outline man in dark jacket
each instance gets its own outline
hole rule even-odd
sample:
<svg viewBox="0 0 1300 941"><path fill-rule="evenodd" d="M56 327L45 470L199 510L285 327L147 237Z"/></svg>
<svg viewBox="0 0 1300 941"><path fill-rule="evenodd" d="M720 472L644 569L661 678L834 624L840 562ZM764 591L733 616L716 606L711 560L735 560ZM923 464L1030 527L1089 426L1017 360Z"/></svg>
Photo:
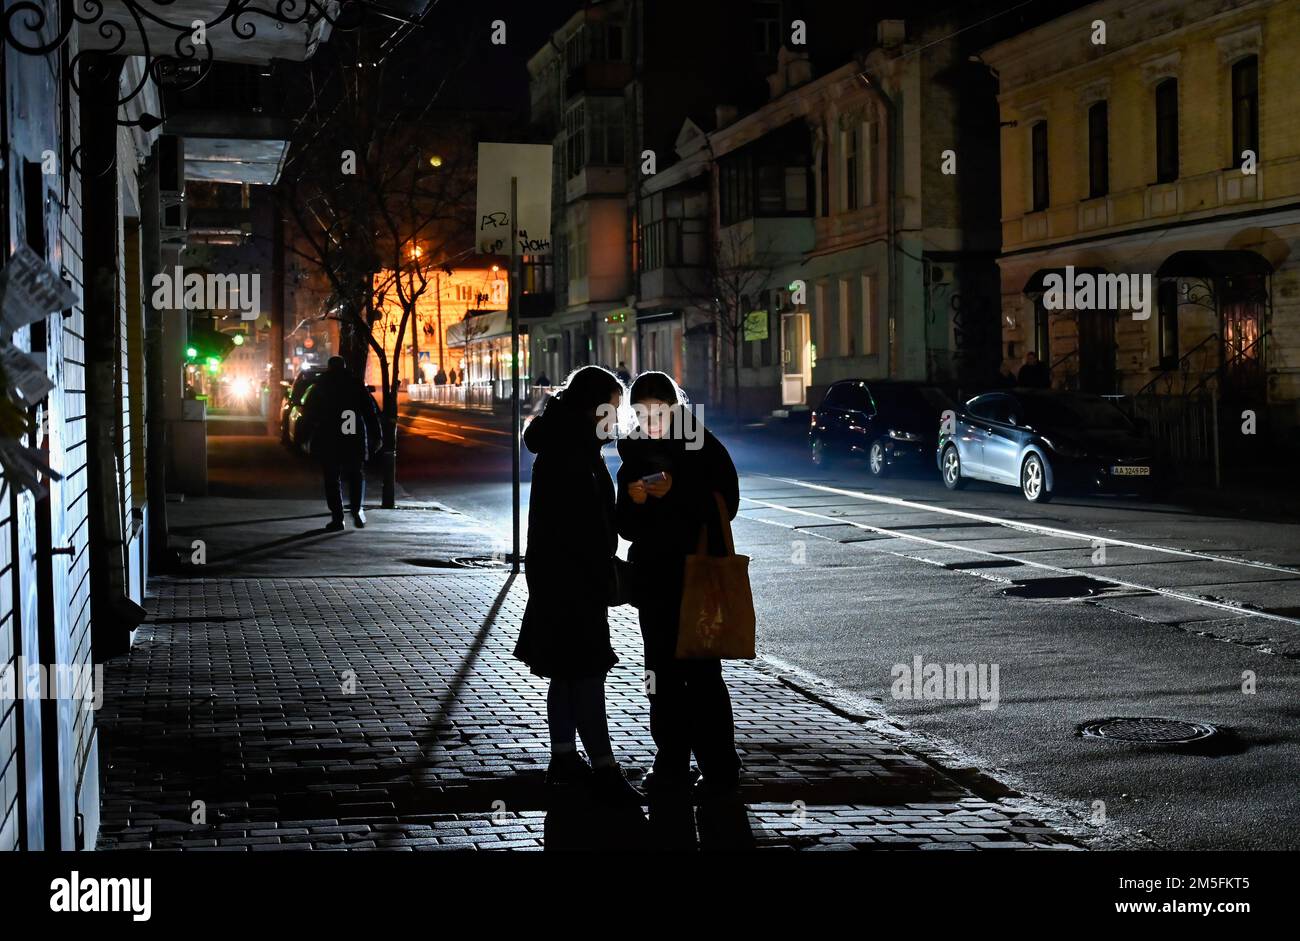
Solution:
<svg viewBox="0 0 1300 941"><path fill-rule="evenodd" d="M1018 374L1018 385L1027 388L1050 388L1051 384L1050 371L1047 365L1040 361L1036 352L1030 350L1026 355L1024 363Z"/></svg>
<svg viewBox="0 0 1300 941"><path fill-rule="evenodd" d="M349 489L349 506L357 529L365 526L364 500L365 488L364 462L379 450L382 443L382 429L378 406L363 384L348 368L342 357L330 357L326 372L311 387L303 401L304 415L311 429L310 450L322 467L326 501L331 513L331 521L326 528L330 532L344 529L341 481L346 478Z"/></svg>

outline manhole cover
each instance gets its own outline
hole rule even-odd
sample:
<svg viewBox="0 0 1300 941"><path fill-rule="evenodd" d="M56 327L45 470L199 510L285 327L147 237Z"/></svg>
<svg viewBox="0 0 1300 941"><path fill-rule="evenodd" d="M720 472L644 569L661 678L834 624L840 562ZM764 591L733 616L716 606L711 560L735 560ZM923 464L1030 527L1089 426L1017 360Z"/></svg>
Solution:
<svg viewBox="0 0 1300 941"><path fill-rule="evenodd" d="M1209 724L1177 719L1154 717L1116 717L1085 722L1078 727L1077 735L1127 743L1163 745L1180 745L1203 741L1219 733L1219 728Z"/></svg>
<svg viewBox="0 0 1300 941"><path fill-rule="evenodd" d="M1109 590L1112 586L1105 582L1085 576L1065 576L1044 578L1021 582L1002 590L1002 595L1037 600L1061 600L1093 597Z"/></svg>
<svg viewBox="0 0 1300 941"><path fill-rule="evenodd" d="M507 567L510 559L506 556L490 557L472 556L470 557L458 557L451 560L456 566L471 568L489 568L494 569Z"/></svg>
<svg viewBox="0 0 1300 941"><path fill-rule="evenodd" d="M423 567L446 569L460 568L453 561L441 559L427 559L411 558L401 560L407 564Z"/></svg>

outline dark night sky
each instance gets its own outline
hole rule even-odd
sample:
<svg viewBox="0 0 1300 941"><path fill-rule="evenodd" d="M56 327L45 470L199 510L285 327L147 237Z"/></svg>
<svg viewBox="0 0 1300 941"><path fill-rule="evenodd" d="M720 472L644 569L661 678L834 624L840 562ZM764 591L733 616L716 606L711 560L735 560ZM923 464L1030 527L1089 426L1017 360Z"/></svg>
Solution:
<svg viewBox="0 0 1300 941"><path fill-rule="evenodd" d="M439 38L469 51L468 61L442 96L442 109L493 110L526 110L528 103L528 78L526 64L555 30L583 5L582 0L511 0L507 3L478 0L433 0L424 18L425 28L443 33ZM504 46L490 44L491 23L498 18L506 22L507 42Z"/></svg>

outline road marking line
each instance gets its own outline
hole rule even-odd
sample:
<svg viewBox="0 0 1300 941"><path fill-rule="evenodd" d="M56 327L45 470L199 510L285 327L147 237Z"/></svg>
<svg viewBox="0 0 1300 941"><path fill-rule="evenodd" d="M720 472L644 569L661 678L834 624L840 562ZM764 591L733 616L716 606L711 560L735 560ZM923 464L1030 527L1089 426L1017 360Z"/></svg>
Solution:
<svg viewBox="0 0 1300 941"><path fill-rule="evenodd" d="M1021 558L1007 554L972 548L844 519L839 519L800 509L790 509L771 502L743 496L745 501L797 515L826 520L883 535L921 543L931 546L1008 561L1017 561L1027 566L1066 575L1078 576L1087 570L1065 568ZM1259 617L1300 627L1300 620L1270 613L1186 595L1177 591L1129 582L1106 575L1088 573L1087 577L1126 588L1155 593L1189 603L1225 611L1237 616ZM805 531L799 527L753 517L753 521L789 529ZM892 552L895 556L913 558Z"/></svg>
<svg viewBox="0 0 1300 941"><path fill-rule="evenodd" d="M1083 541L1090 543L1099 540L1109 546L1120 546L1226 564L1264 569L1300 577L1300 569L1263 562L1234 559L1207 553L1139 543L1112 537L1091 534L1038 524L1010 520L962 510L946 509L900 498L878 495L777 477L768 478L805 488L897 506L995 524L1008 529Z"/></svg>
<svg viewBox="0 0 1300 941"><path fill-rule="evenodd" d="M437 435L456 439L462 441L470 440L464 436L458 435L452 432L444 431L437 429L426 429L421 432L422 436L430 436ZM398 416L409 422L413 422L419 420L409 416ZM408 430L416 430L409 425L406 425ZM443 440L439 438L435 440Z"/></svg>
<svg viewBox="0 0 1300 941"><path fill-rule="evenodd" d="M415 412L405 412L404 417L421 420L456 428L464 429L507 437L512 437L510 432L469 424L461 424L438 419Z"/></svg>

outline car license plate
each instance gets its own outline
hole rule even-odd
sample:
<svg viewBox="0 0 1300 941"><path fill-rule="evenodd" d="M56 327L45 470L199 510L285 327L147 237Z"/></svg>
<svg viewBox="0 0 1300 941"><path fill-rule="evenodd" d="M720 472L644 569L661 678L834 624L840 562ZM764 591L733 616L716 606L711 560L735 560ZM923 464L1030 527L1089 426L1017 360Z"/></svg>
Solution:
<svg viewBox="0 0 1300 941"><path fill-rule="evenodd" d="M1111 473L1116 476L1149 476L1152 469L1148 466L1114 466Z"/></svg>

